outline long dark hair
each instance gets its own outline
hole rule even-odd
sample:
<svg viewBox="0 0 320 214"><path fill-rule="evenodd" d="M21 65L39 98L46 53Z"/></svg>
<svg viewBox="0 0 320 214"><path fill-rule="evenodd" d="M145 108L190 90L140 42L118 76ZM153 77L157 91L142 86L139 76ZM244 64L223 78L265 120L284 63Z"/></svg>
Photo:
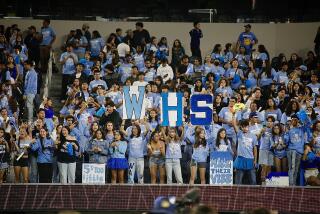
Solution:
<svg viewBox="0 0 320 214"><path fill-rule="evenodd" d="M269 60L270 58L269 57L269 53L268 52L263 44L259 44L261 45L258 45L258 51L261 53L265 53L267 56Z"/></svg>
<svg viewBox="0 0 320 214"><path fill-rule="evenodd" d="M223 128L219 129L219 130L217 134L216 143L216 144L217 149L220 145L220 133L223 131L227 132L226 131L226 129ZM224 140L226 145L230 144L229 143L228 139L227 138L227 134L224 139L222 140Z"/></svg>
<svg viewBox="0 0 320 214"><path fill-rule="evenodd" d="M64 134L62 132L61 130L60 136L60 140L61 144L59 145L63 145L66 141L66 137L62 135ZM62 129L64 128L68 130L68 135L70 132L70 128L67 126L63 126Z"/></svg>
<svg viewBox="0 0 320 214"><path fill-rule="evenodd" d="M100 31L94 30L92 33L92 39L101 38L101 36L99 32Z"/></svg>
<svg viewBox="0 0 320 214"><path fill-rule="evenodd" d="M220 50L218 49L222 47L221 44L215 44L214 48L213 49L212 53L216 53Z"/></svg>
<svg viewBox="0 0 320 214"><path fill-rule="evenodd" d="M102 139L105 140L105 135L103 131L99 128L94 134L93 137L93 139L96 139L97 133L99 131L100 131L102 135Z"/></svg>
<svg viewBox="0 0 320 214"><path fill-rule="evenodd" d="M275 136L277 135L282 136L283 132L283 131L280 124L278 123L279 124L275 124L272 128L272 136L273 142L275 140ZM275 127L278 127L279 129L279 134L276 134L274 131Z"/></svg>
<svg viewBox="0 0 320 214"><path fill-rule="evenodd" d="M299 103L298 102L293 100L294 101L291 101L289 102L285 111L286 115L289 116L293 113L297 113L299 110ZM294 102L297 106L297 109L293 112L292 106Z"/></svg>
<svg viewBox="0 0 320 214"><path fill-rule="evenodd" d="M225 46L224 54L225 53L226 54L230 51L231 51L232 44L231 43L227 43Z"/></svg>
<svg viewBox="0 0 320 214"><path fill-rule="evenodd" d="M264 73L265 73L268 78L271 78L272 77L272 73L271 72L272 68L269 60L266 60L265 63L265 67L262 68L262 71L259 75L260 80L263 72Z"/></svg>
<svg viewBox="0 0 320 214"><path fill-rule="evenodd" d="M136 137L140 137L141 133L141 129L139 125L132 125L132 128L130 138L133 138L134 137L133 132L133 127L136 127L138 131L138 133Z"/></svg>
<svg viewBox="0 0 320 214"><path fill-rule="evenodd" d="M206 139L204 138L205 139L200 139L200 136L199 136L202 131L203 131L205 130L201 128L201 129L197 131L197 126L195 129L195 141L194 148L198 148L201 144L202 145L205 147L207 143Z"/></svg>

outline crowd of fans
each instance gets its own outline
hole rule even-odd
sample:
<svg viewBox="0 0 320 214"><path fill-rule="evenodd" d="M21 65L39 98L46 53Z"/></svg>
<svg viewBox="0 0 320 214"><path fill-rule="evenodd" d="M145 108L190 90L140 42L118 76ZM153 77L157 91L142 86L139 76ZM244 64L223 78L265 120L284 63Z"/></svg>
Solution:
<svg viewBox="0 0 320 214"><path fill-rule="evenodd" d="M46 97L41 99L41 76L46 72L50 52L56 37L54 29L50 25L50 20L44 20L43 25L38 33L35 26L29 26L27 36L15 25L8 27L0 26L0 69L1 73L0 102L0 182L10 182L9 178L13 168L15 177L14 182L49 183L81 183L81 169L83 163L97 163L106 165L106 182L117 183L191 183L209 184L209 155L211 151L219 151L230 152L234 158L235 184L265 184L266 178L271 171L288 173L290 185L296 185L299 177L304 179L303 185L319 185L320 127L320 98L319 91L320 59L311 50L304 59L293 52L288 60L285 55L270 56L265 46L259 43L249 24L244 26L246 30L239 35L236 45L229 44L215 44L212 53L202 59L200 45L202 34L200 23L196 22L193 29L189 32L191 40L190 45L192 56L187 56L179 38L174 41L171 49L168 45L166 37L158 38L150 35L141 22L136 22L136 30L127 30L125 36L119 27L105 39L97 30L90 31L89 25L84 24L81 29L71 30L63 47L63 52L59 58L63 79L61 85L61 102L63 106L59 113L54 113L52 100ZM160 93L183 92L184 125L180 127L162 127L160 121ZM123 86L145 86L145 97L148 101L145 118L141 120L122 120L123 103L122 96ZM194 94L210 94L214 97L212 126L194 126L190 124L190 96Z"/></svg>

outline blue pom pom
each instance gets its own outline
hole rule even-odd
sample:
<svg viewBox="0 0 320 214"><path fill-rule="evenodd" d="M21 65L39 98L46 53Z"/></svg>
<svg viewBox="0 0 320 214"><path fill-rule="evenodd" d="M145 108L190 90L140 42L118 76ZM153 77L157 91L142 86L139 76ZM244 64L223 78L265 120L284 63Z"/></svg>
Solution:
<svg viewBox="0 0 320 214"><path fill-rule="evenodd" d="M241 79L239 74L235 74L233 79L232 82L234 84L236 84L240 82L241 80Z"/></svg>
<svg viewBox="0 0 320 214"><path fill-rule="evenodd" d="M298 117L301 122L307 122L308 120L308 116L305 110L300 110L297 114Z"/></svg>
<svg viewBox="0 0 320 214"><path fill-rule="evenodd" d="M70 143L68 144L67 145L67 151L69 156L73 156L73 147L71 143Z"/></svg>
<svg viewBox="0 0 320 214"><path fill-rule="evenodd" d="M214 82L218 82L220 79L221 78L220 75L215 74L214 80L216 81Z"/></svg>

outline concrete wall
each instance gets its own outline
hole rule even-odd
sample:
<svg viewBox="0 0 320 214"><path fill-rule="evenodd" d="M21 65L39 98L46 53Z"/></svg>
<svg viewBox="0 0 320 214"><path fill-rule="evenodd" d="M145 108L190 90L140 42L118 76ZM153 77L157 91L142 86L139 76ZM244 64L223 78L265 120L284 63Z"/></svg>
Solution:
<svg viewBox="0 0 320 214"><path fill-rule="evenodd" d="M295 52L302 56L305 56L308 50L313 50L314 45L313 41L320 23L297 23L267 24L252 24L252 31L256 34L260 44L264 44L267 48L271 56L284 52L289 59L291 53ZM229 42L235 43L240 32L242 32L244 28L242 23L202 23L201 26L204 36L204 37L201 41L201 49L203 55L210 53L215 43L219 43L223 45ZM149 31L152 36L156 36L158 39L163 36L167 37L170 46L170 48L174 39L179 38L188 53L190 53L189 43L190 39L188 32L192 27L192 23L171 23L149 22L145 22L145 28ZM98 30L100 34L106 37L118 27L122 28L124 30L135 28L135 22L112 22L86 21L90 26L90 30ZM82 28L81 27L84 21L73 21L53 20L51 25L55 30L58 36L54 48L58 49L61 45L70 29ZM17 23L20 29L27 29L28 26L33 25L40 29L42 21L40 20L24 19L0 19L0 23L6 26Z"/></svg>

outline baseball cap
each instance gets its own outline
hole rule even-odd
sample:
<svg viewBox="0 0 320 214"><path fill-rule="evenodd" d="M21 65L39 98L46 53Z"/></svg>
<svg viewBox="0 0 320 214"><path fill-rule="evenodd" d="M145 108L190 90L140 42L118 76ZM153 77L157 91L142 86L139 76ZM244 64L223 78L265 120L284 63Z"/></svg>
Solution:
<svg viewBox="0 0 320 214"><path fill-rule="evenodd" d="M303 71L307 71L307 67L304 65L300 65L299 68L300 69Z"/></svg>
<svg viewBox="0 0 320 214"><path fill-rule="evenodd" d="M246 27L251 28L251 25L250 24L247 24L243 26Z"/></svg>
<svg viewBox="0 0 320 214"><path fill-rule="evenodd" d="M172 197L160 196L155 199L153 208L151 212L149 213L156 214L174 214L175 212L175 207L176 209L175 202L175 197Z"/></svg>

